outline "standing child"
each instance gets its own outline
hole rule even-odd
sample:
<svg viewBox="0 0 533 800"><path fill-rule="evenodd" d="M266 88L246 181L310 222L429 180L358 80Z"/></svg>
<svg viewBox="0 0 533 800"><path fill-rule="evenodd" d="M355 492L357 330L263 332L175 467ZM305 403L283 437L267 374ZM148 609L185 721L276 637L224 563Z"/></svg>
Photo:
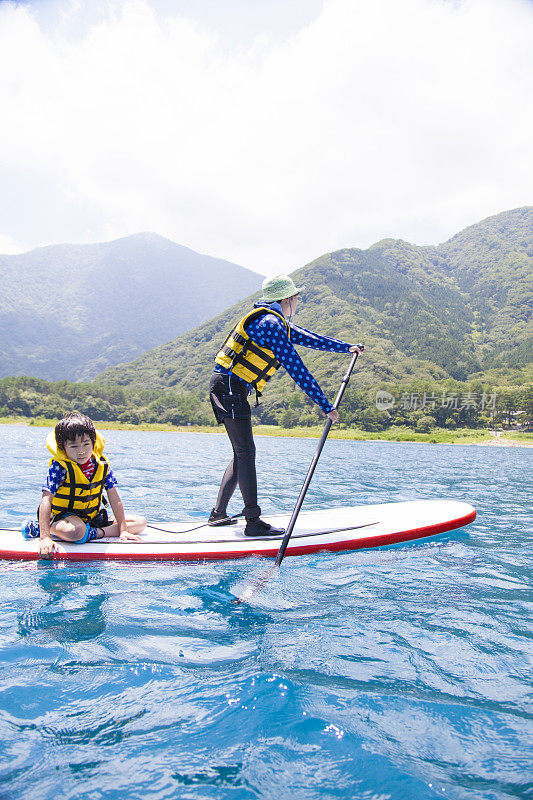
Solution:
<svg viewBox="0 0 533 800"><path fill-rule="evenodd" d="M129 515L126 519L120 497L116 488L117 482L103 453L104 441L89 418L77 412L72 412L59 421L54 430L47 436L46 445L52 455L38 512L38 522L28 521L22 525L21 532L25 539L40 538L39 553L42 557L52 557L55 546L50 534L66 542L80 544L105 537L118 537L122 540L140 541L138 535L146 526L146 519L137 515ZM109 520L106 509L102 505L102 493L105 489L116 521Z"/></svg>

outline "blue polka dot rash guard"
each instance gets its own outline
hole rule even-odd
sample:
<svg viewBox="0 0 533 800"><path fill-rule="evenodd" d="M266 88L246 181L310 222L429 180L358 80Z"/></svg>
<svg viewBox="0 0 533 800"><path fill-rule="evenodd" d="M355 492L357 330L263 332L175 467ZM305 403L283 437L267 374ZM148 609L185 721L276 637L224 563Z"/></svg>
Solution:
<svg viewBox="0 0 533 800"><path fill-rule="evenodd" d="M319 335L299 326L290 323L291 338L289 339L283 322L276 316L267 313L254 319L244 326L249 335L257 344L271 349L279 362L299 387L327 414L333 407L324 394L318 383L309 371L296 351L293 345L299 345L318 350L343 353L348 353L351 345L340 340ZM281 314L281 306L277 303L273 303L269 307ZM227 369L217 366L215 370L226 373Z"/></svg>

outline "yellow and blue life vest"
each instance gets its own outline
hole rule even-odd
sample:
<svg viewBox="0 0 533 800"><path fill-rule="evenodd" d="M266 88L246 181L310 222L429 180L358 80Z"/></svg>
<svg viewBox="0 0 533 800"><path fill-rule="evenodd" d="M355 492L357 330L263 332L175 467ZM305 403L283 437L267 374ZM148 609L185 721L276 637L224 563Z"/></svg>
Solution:
<svg viewBox="0 0 533 800"><path fill-rule="evenodd" d="M267 313L277 316L285 325L290 340L290 327L283 315L267 307L258 307L247 313L230 332L221 348L215 357L215 362L229 370L254 388L259 397L266 383L274 374L280 365L271 349L259 345L251 339L245 329L245 324L255 317Z"/></svg>
<svg viewBox="0 0 533 800"><path fill-rule="evenodd" d="M66 479L53 497L52 504L52 516L70 512L85 520L91 520L98 514L102 500L102 494L109 468L109 464L103 453L105 441L97 432L96 439L92 454L96 461L96 469L91 481L86 477L77 463L69 458L66 454L57 444L54 431L47 435L46 445L53 457L50 462L57 461L66 471Z"/></svg>

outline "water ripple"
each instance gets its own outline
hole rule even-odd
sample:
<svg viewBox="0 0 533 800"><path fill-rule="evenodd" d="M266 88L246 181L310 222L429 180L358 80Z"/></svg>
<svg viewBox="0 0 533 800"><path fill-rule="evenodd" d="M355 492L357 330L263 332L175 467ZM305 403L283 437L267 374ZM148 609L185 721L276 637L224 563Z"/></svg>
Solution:
<svg viewBox="0 0 533 800"><path fill-rule="evenodd" d="M468 535L457 532L434 542L377 551L316 555L286 560L280 572L250 604L234 607L233 593L265 568L259 560L198 564L0 564L3 624L0 628L0 737L4 756L0 765L0 797L4 800L114 800L296 798L378 800L506 800L533 797L531 679L533 656L530 511L524 478L531 463L531 451L376 443L328 442L307 501L307 508L441 496L468 500L478 507L479 519ZM174 517L197 520L209 510L230 451L224 437L113 431L106 436L126 506L146 513L153 523ZM4 426L0 431L7 468L0 501L0 524L12 527L36 505L47 455L38 458L45 430ZM273 486L263 505L267 513L290 509L315 446L313 441L259 439L259 475L272 475Z"/></svg>

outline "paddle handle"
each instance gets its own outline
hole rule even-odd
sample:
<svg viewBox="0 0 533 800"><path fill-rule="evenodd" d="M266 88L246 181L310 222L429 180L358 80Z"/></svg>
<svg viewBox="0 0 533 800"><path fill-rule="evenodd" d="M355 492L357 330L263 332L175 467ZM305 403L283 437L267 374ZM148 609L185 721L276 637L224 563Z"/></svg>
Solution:
<svg viewBox="0 0 533 800"><path fill-rule="evenodd" d="M295 526L296 521L312 478L317 464L332 425L332 420L328 417L326 422L315 453L308 471L297 501L284 537L275 560L275 566L279 566L284 558L285 552ZM338 408L350 378L359 354L359 350L355 350L348 369L342 381L336 398L333 405L334 410Z"/></svg>

